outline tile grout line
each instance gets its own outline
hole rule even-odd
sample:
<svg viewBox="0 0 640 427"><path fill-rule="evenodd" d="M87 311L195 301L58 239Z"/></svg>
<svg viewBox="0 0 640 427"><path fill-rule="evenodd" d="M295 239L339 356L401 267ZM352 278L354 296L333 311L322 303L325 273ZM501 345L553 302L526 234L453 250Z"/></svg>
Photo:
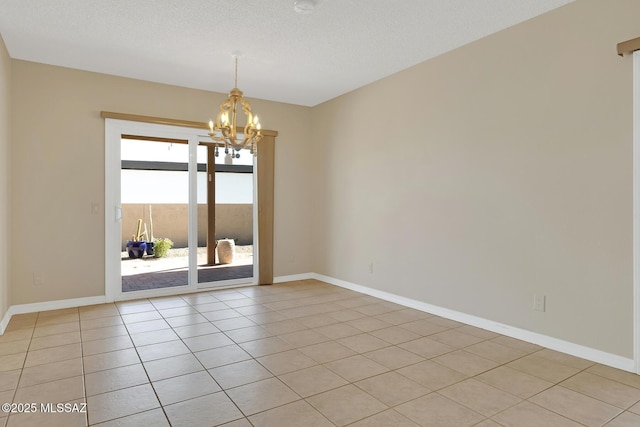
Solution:
<svg viewBox="0 0 640 427"><path fill-rule="evenodd" d="M114 303L118 312L123 325L126 329L128 338L130 339L139 361L144 371L151 389L153 392L168 424L171 425L171 423L162 403L157 393L146 368L141 358L137 347L132 337L129 329L122 316L123 316L118 305ZM156 408L152 408L145 411L127 415L119 418L125 418L125 417L149 411L151 411ZM144 300L153 305L149 299Z"/></svg>
<svg viewBox="0 0 640 427"><path fill-rule="evenodd" d="M33 337L39 316L41 315L39 311L36 316L36 320L34 322L33 327L25 355L20 371L19 377L11 399L11 403L15 402L15 397L17 394L25 367L26 362ZM9 413L6 418L6 424L8 424L11 417L17 415L17 413L15 414Z"/></svg>
<svg viewBox="0 0 640 427"><path fill-rule="evenodd" d="M637 388L621 382L615 379L606 377L596 372L587 371L592 367L599 364L593 364L579 370L573 374L559 381L551 381L552 385L524 399L517 397L521 401L496 413L489 417L487 417L481 414L486 419L490 419L500 413L504 412L517 405L523 402L527 402L563 417L563 418L568 419L565 415L559 414L547 408L541 406L528 400L552 388L558 386L565 388L581 395L598 401L622 410L618 414L611 418L608 422L620 416L625 412L633 413L627 410L629 408L621 408L615 405L605 402L600 399L566 387L561 385L564 382L582 373L587 372L609 381L635 389ZM172 317L180 317L178 316L171 316L165 317L161 312L162 309L156 306L151 299L143 299L154 308L154 312L158 314L163 321L167 323L169 329L178 336L178 340L184 345L186 346L189 352L184 354L190 354L196 358L202 367L209 375L225 394L229 400L234 403L234 404L241 414L244 414L233 400L230 398L225 389L220 386L217 381L196 355L194 351L183 341L187 338L184 338L175 331L175 327L166 321ZM474 379L478 381L477 377L482 374L508 365L513 362L536 354L547 349L543 348L540 348L534 351L528 352L521 356L506 362L499 362L489 359L477 354L469 352L472 356L488 360L499 365L494 367L453 383L446 386L438 390L431 391L432 393L436 393L448 399L447 397L440 394L439 390L459 383L470 379ZM280 376L285 374L277 375L265 366L261 364L257 357L246 351L239 342L235 341L227 332L231 331L236 329L230 329L224 331L216 327L212 320L207 319L207 323L213 325L218 331L217 333L221 333L249 355L251 359L248 359L256 362L262 366L268 371L286 387L293 392L297 396L302 398L293 402L296 402L302 400L308 403L307 398L303 398L280 379ZM127 332L127 337L131 340L133 348L135 351L140 364L145 368L145 373L150 384L159 403L168 422L170 422L162 404L155 389L140 355L138 347L133 341L132 334L124 320L123 315L120 311L120 307L114 303L120 319ZM398 344L393 344L383 340L387 345L377 350L391 348L399 348L417 355L425 360L397 368L393 369L385 367L390 370L387 372L378 374L365 378L374 378L378 376L383 375L389 372L395 372L402 368L415 365L427 361L431 361L439 365L444 366L451 370L448 366L440 364L438 361L434 360L437 356L427 358L411 351L398 346ZM31 337L29 338L29 342L18 380L16 387L13 394L14 398L15 399L22 377L30 350L36 329L38 320L42 312L38 312L34 325L31 331ZM85 401L88 400L86 384L86 378L84 362L85 362L84 347L85 342L82 337L82 322L79 315L78 322L80 323L79 328L82 364L83 386ZM271 312L281 313L281 310L285 311L297 307L295 306L278 309L273 309L267 305L281 302L277 300L265 303L258 302L258 300L254 299L255 295L248 295L238 292L246 298L250 299L256 303L256 305L262 305L270 309ZM264 327L265 324L272 323L276 323L278 321L261 323L257 323L249 318L250 314L244 314L235 310L238 308L247 307L251 305L233 307L228 305L225 301L233 301L233 299L223 300L216 300L226 305L230 309L235 311L240 315L238 318L248 319L260 327ZM472 344L465 345L460 347L453 346L453 350L443 354L459 351L466 351L465 349L473 345L488 341L491 342L495 337L491 338L475 337L478 338L482 338L482 341ZM446 330L425 335L419 334L419 339L444 332L455 330L468 325L461 324L457 326L447 328ZM363 319L374 319L383 314L402 310L407 308L403 308L399 309L380 313L365 314ZM292 350L298 350L306 346L299 347L301 346L290 344L287 340L283 340L293 347L292 349L279 351L265 355L265 356L269 356L273 354L277 354ZM560 365L577 369L575 366L547 358L541 355L536 356ZM332 298L308 305L315 306L335 302L339 300L339 298ZM347 307L343 307L340 309L334 311L353 310L357 307L362 307L368 305L380 304L379 300L378 302L372 302L361 306ZM356 328L360 330L357 335L365 334L379 339L381 339L370 333L380 329L374 329L367 331L363 331L362 329ZM356 351L356 355L360 355L377 363L376 361L366 354L376 350L377 349L366 352L362 352ZM312 299L313 295L309 296L310 297L304 296L287 298L281 301L293 301L297 299L307 298ZM383 329L390 327L402 327L403 324L412 322L412 320L406 322L402 322L397 324L391 324ZM192 303L181 296L175 296L181 298L186 303L188 307L194 308L194 305L199 305ZM356 383L344 378L347 381L348 385L353 385L369 395L366 391L360 388ZM327 315L333 311L328 311L322 312L323 311L311 314L310 316L323 315ZM316 329L319 327L310 327L305 324L305 328L298 332L307 331L311 331ZM273 408L270 408L252 415L252 416L267 411L287 405L287 404L280 405ZM533 375L515 368L511 368L519 372L527 375L531 375L536 378L540 378L537 375ZM279 333L267 338L279 338L288 333L281 333ZM300 318L307 317L309 316L294 316L282 321L293 320ZM322 342L334 342L339 343L336 338L331 338L327 336L327 341ZM495 388L511 395L511 393L505 391L497 388L487 383L481 381L482 383ZM216 291L204 291L203 293L210 295L214 298L217 298L211 293ZM338 321L334 324L349 324L348 321ZM291 372L297 372L308 368L299 368ZM317 364L316 366L325 366L325 363L319 363L314 360ZM258 295L258 298L270 296L266 294ZM369 415L362 419L365 419L376 415L378 413ZM173 356L169 356L167 357L163 357L159 359L153 359L156 360L160 360L166 358L175 357ZM346 356L335 360L342 360L352 356ZM292 293L303 292L307 290L293 291ZM347 297L350 298L360 298L356 295ZM399 405L391 406L384 404L392 409ZM309 396L310 397L326 392L325 391ZM193 337L208 335L207 333L202 335L196 335ZM315 410L319 413L326 418L322 412ZM149 344L147 345L162 344L162 342L158 343ZM247 415L245 415L245 419L250 422ZM196 309L195 309L199 315L203 314ZM250 384L254 383L260 380L258 380L251 382L247 384ZM456 331L465 334L467 333L463 331ZM514 347L510 347L505 345L505 347L515 349ZM339 373L333 372L340 377L341 377ZM173 308L167 306L167 310ZM108 353L111 351L101 352L104 353ZM336 388L327 390L328 391L334 390ZM374 395L371 397L377 400ZM466 407L463 403L458 403L460 404ZM630 408L635 404L633 404L628 407ZM273 294L274 297L279 294ZM158 300L162 299L164 297L160 297ZM222 347L213 347L217 349ZM88 414L84 415L86 419ZM186 327L190 325L182 325ZM144 331L147 332L154 332L153 331ZM140 323L138 322L130 322L133 323ZM473 334L467 334L469 335L474 336ZM500 343L495 344L504 345ZM7 420L8 422L9 417L8 415ZM305 305L300 307L306 307ZM78 316L80 313L78 310ZM104 317L110 317L109 315ZM356 318L351 320L357 320ZM315 345L314 343L309 345ZM227 366L228 364L221 366ZM474 408L468 408L472 410ZM201 350L206 351L207 349ZM231 292L236 292L235 290ZM282 292L286 294L287 292ZM57 325L54 324L50 326ZM236 363L233 362L229 364ZM142 411L141 413L147 411ZM250 340L249 342L254 340ZM441 342L445 344L447 343ZM243 386L241 385L237 387ZM315 409L316 408L311 405ZM123 417L119 417L118 419ZM241 329L243 328L236 328Z"/></svg>

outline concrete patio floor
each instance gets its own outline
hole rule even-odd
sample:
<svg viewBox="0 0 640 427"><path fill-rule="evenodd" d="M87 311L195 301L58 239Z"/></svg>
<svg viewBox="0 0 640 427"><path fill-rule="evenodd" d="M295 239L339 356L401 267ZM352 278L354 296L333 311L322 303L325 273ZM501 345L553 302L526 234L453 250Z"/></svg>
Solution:
<svg viewBox="0 0 640 427"><path fill-rule="evenodd" d="M188 248L177 248L170 250L166 257L160 258L149 256L143 258L131 259L126 252L122 253L121 271L122 277L122 288L123 292L154 289L178 286L184 286L188 284ZM198 283L206 283L218 281L253 277L253 253L251 244L246 246L237 246L234 255L234 260L232 264L208 266L207 262L206 247L198 249Z"/></svg>

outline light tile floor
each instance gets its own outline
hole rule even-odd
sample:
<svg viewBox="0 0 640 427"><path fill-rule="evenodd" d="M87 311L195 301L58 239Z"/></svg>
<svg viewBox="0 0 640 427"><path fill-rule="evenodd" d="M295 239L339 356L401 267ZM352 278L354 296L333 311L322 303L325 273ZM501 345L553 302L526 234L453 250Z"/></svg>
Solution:
<svg viewBox="0 0 640 427"><path fill-rule="evenodd" d="M0 402L13 402L14 413L0 413L0 426L201 426L400 426L518 426L640 426L640 376L603 366L514 339L313 280L268 286L239 288L14 316L0 342ZM57 413L44 413L40 404L68 403ZM78 412L86 402L87 413Z"/></svg>

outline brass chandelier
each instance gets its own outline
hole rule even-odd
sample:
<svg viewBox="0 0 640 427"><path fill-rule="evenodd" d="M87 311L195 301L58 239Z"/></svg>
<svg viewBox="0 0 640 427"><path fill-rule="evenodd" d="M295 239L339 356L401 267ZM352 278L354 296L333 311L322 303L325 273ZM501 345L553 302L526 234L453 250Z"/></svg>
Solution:
<svg viewBox="0 0 640 427"><path fill-rule="evenodd" d="M229 98L221 104L220 109L215 122L211 121L209 123L210 131L209 135L214 141L223 143L225 148L225 154L229 155L229 149L234 150L237 152L243 149L249 149L252 154L257 154L257 143L262 139L261 126L257 115L254 116L249 103L243 97L243 92L237 88L238 64L238 55L234 55L235 61L235 86L229 93ZM246 117L246 124L240 136L237 132L237 127L240 126L238 117L240 114L239 107ZM239 157L239 152L233 156L232 152L232 157Z"/></svg>

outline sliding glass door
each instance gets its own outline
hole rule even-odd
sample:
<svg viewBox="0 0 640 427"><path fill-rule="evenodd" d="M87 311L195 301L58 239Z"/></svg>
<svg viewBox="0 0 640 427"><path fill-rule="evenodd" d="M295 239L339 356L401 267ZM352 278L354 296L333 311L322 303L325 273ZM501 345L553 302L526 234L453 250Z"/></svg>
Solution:
<svg viewBox="0 0 640 427"><path fill-rule="evenodd" d="M106 292L108 300L129 299L194 291L202 287L254 284L252 249L255 219L253 175L253 156L244 153L230 162L223 150L215 157L216 146L202 130L162 125L107 119L105 123L106 147L105 247L106 253Z"/></svg>

